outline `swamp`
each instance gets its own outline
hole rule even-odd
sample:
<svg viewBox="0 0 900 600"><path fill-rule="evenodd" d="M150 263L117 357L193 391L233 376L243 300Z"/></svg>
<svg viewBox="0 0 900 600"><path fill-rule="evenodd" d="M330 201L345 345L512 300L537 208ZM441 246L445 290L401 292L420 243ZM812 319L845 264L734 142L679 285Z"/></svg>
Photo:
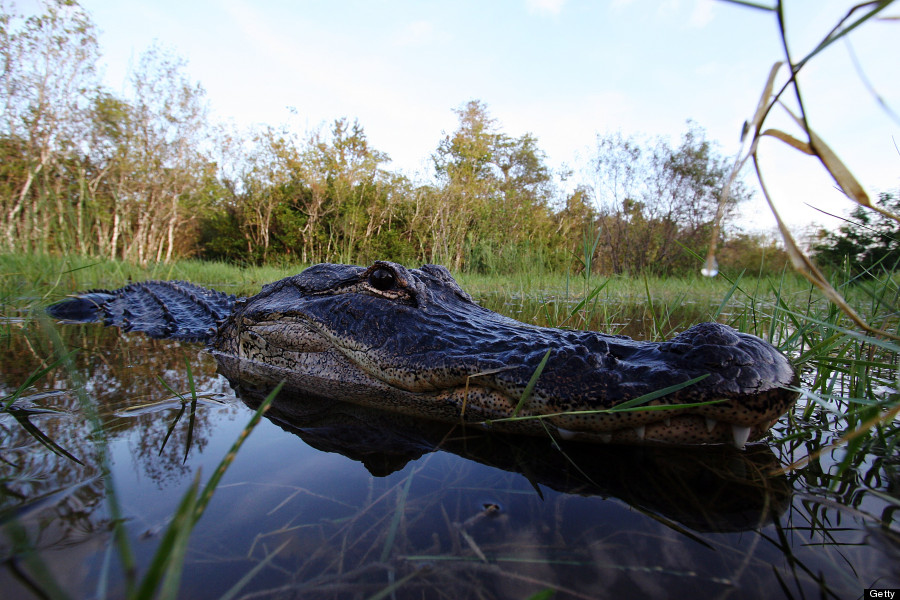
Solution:
<svg viewBox="0 0 900 600"><path fill-rule="evenodd" d="M426 51L386 42L386 31L414 16L402 3L320 3L282 6L250 19L232 3L206 3L191 26L185 7L150 6L166 16L165 27L124 3L93 3L101 17L122 6L127 20L110 28L132 42L140 33L185 32L194 49L213 53L214 75L228 74L217 108L178 52L153 42L111 87L100 58L122 59L78 0L44 0L20 10L0 1L0 49L4 58L0 160L0 595L5 599L130 598L355 599L861 598L867 589L900 588L900 389L897 376L900 251L894 162L880 163L870 151L894 156L896 31L890 0L848 6L736 0L724 3L717 25L695 30L695 15L653 20L639 3L526 2L515 10L484 2L433 17L471 43ZM482 306L527 323L664 341L698 323L712 320L764 339L783 352L799 374L798 401L762 439L746 445L658 446L585 445L547 436L515 437L485 427L439 424L229 379L201 343L157 339L96 324L57 324L45 307L77 292L149 280L183 280L244 297L315 262L369 264L383 259L414 268L425 262L445 265ZM798 243L768 190L841 220L839 230L811 232ZM382 134L407 129L432 138L431 153L411 158L425 146L397 140L392 163ZM774 142L823 169L824 188L770 148ZM837 151L871 170L861 184L823 138L850 132ZM553 160L526 124L569 136ZM329 116L302 103L321 96L320 79L335 79L338 96L322 96ZM777 242L749 204L757 193L778 226ZM827 212L834 191L860 208L847 219ZM238 128L220 102L235 99L252 111ZM515 15L537 24L533 8L550 9L552 26L516 26ZM392 75L366 85L378 51ZM265 124L271 99L290 113L285 122ZM355 114L371 118L385 112L371 139ZM849 61L827 62L852 33ZM455 56L467 78L443 85ZM455 130L434 115L454 102ZM262 37L273 56L254 59L249 52ZM217 15L240 26L232 37L214 25ZM254 34L263 15L281 35ZM628 132L628 120L669 134ZM666 112L688 121L679 138ZM886 126L850 117L887 114ZM478 96L498 98L498 118ZM617 85L652 84L623 96ZM669 110L681 99L693 103L692 110ZM701 113L712 135L688 116ZM394 69L409 57L425 62Z"/></svg>
<svg viewBox="0 0 900 600"><path fill-rule="evenodd" d="M663 339L700 321L715 320L758 335L778 346L803 374L801 398L764 439L739 450L731 446L643 447L576 444L546 437L519 437L419 420L344 404L280 394L224 379L202 344L153 339L94 324L56 325L42 310L67 294L97 286L116 287L131 278L188 278L231 293L252 295L263 283L294 272L238 270L210 263L178 263L144 271L122 263L46 260L7 255L3 257L0 444L0 588L5 598L191 597L196 598L558 598L677 597L730 598L855 598L866 589L900 587L900 496L895 343L858 334L839 311L791 273L775 279L612 279L460 278L460 283L484 306L526 322L621 333L640 339ZM883 329L896 330L897 285L889 276L840 287L857 309ZM270 402L264 417L252 428L256 408Z"/></svg>

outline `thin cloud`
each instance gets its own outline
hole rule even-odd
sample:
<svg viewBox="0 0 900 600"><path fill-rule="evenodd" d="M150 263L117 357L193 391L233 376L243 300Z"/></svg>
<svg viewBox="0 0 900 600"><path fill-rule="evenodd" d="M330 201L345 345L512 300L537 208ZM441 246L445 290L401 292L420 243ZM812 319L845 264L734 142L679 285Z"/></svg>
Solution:
<svg viewBox="0 0 900 600"><path fill-rule="evenodd" d="M559 15L566 1L567 0L526 0L526 5L529 12L534 14Z"/></svg>
<svg viewBox="0 0 900 600"><path fill-rule="evenodd" d="M714 18L713 0L697 0L694 5L693 9L689 18L689 26L695 28L702 28L709 24Z"/></svg>
<svg viewBox="0 0 900 600"><path fill-rule="evenodd" d="M398 34L394 40L394 44L398 46L419 46L427 44L435 40L437 37L436 31L432 22L425 20L419 20L407 24Z"/></svg>

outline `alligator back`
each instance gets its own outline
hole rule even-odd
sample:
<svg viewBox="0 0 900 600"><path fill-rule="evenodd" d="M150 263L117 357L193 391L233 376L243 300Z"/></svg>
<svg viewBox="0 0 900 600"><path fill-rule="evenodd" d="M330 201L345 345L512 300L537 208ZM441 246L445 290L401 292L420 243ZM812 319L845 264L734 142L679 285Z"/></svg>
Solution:
<svg viewBox="0 0 900 600"><path fill-rule="evenodd" d="M119 327L126 331L139 331L155 338L169 338L193 341L206 341L216 332L217 322L230 313L236 300L236 296L181 281L149 281L138 283L133 283L117 290L91 290L66 299L47 308L48 315L61 320L72 322L98 322Z"/></svg>

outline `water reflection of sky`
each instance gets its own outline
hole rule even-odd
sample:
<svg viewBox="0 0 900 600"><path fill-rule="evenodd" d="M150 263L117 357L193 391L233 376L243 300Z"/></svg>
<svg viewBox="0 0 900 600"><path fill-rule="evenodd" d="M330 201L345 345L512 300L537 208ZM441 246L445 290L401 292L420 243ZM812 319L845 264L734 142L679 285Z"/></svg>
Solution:
<svg viewBox="0 0 900 600"><path fill-rule="evenodd" d="M406 454L397 450L419 435L423 447L433 442L428 425L401 420L392 425L405 441L392 446L393 458L382 460L364 449L385 441L384 421L350 407L346 414L294 421L283 414L279 423L264 419L244 444L191 538L181 589L182 597L219 597L255 567L263 565L241 592L256 597L293 594L306 598L369 597L394 585L396 597L523 598L549 587L560 590L558 597L755 597L816 596L823 585L831 597L854 597L870 586L898 587L895 525L881 529L868 515L888 514L889 503L867 491L857 478L847 480L857 488L827 492L815 470L833 465L827 457L786 478L762 479L747 487L740 479L770 463L765 446L755 463L733 449L720 454L605 448L570 449L571 457L585 472L569 471L548 442L448 437L437 453L417 447ZM141 570L145 569L174 510L198 470L207 480L253 413L227 389L212 360L195 345L154 341L97 327L65 330L67 344L82 347L76 359L107 426L113 480ZM29 420L85 464L81 466L37 444L9 415L3 416L1 511L5 528L15 514L54 573L76 597L95 594L111 540L108 508L96 465L97 453L73 393L34 394L24 404L64 409L64 414L33 414ZM197 405L188 448L189 415L172 404L146 405L173 397L155 377L160 373L179 393L187 390L183 357L187 356L200 392L226 392L224 397ZM11 373L29 372L40 362L34 344L13 338L2 359L19 365L3 374L6 389L16 386ZM0 571L0 589L12 590L10 597L29 597L18 562L8 560ZM762 485L772 486L774 496L760 495L778 510L770 523L753 500ZM112 558L108 585L114 596L121 595L121 567ZM66 377L58 373L37 384L38 391L63 387ZM0 540L4 560L11 556L7 538ZM857 493L857 507L840 506ZM373 477L365 465L389 475ZM517 445L526 448L525 457L516 455ZM572 494L556 490L572 484Z"/></svg>

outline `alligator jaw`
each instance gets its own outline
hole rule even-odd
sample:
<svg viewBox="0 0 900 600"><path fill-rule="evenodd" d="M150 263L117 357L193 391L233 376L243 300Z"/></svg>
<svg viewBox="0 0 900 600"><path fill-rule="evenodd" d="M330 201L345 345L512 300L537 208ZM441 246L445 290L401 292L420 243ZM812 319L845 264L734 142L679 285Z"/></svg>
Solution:
<svg viewBox="0 0 900 600"><path fill-rule="evenodd" d="M332 381L335 389L347 388L348 384L371 386L371 398L357 398L355 402L380 407L388 397L388 405L396 405L392 397L407 398L416 393L419 402L443 406L436 410L434 406L428 411L441 420L491 423L501 429L538 434L543 427L538 418L554 424L561 439L617 444L732 444L741 450L748 441L760 439L777 419L768 414L763 421L740 424L675 408L659 411L633 411L616 413L614 421L606 411L598 410L596 415L550 415L524 410L522 416L538 417L520 422L505 422L518 402L501 390L476 384L442 390L403 389L392 382L383 381L375 365L368 364L356 349L343 348L340 343L301 315L265 315L258 320L246 319L236 336L239 341L236 354L243 360L264 363L299 377L301 392L303 377ZM712 402L709 407L701 407L693 410L717 410L716 403Z"/></svg>
<svg viewBox="0 0 900 600"><path fill-rule="evenodd" d="M719 420L691 412L707 410L715 404L704 407L673 408L664 410L636 410L612 413L600 410L593 414L589 411L576 411L570 414L531 412L527 406L514 418L509 418L518 402L494 390L477 385L440 393L435 398L435 402L458 407L458 412L453 413L457 420L480 422L492 428L525 433L539 433L554 429L561 439L610 444L667 444L686 445L709 444L730 444L742 450L748 441L760 440L777 420L778 415L769 415L765 420L740 424L725 419Z"/></svg>
<svg viewBox="0 0 900 600"><path fill-rule="evenodd" d="M756 440L764 436L773 423L749 426L732 424L725 422L715 423L711 429L707 427L706 418L696 415L683 415L630 428L625 428L603 432L581 432L557 427L557 432L562 439L596 442L610 444L676 444L683 445L706 444L731 444L742 450L748 441Z"/></svg>
<svg viewBox="0 0 900 600"><path fill-rule="evenodd" d="M707 424L712 420L702 416L678 411L664 411L673 415L638 425L606 430L572 429L571 417L564 415L529 415L526 409L521 416L534 418L508 420L513 404L511 400L495 391L475 386L435 393L410 392L384 383L358 368L340 353L332 349L321 352L290 352L280 355L283 360L261 362L252 358L254 351L242 357L213 350L221 373L230 379L262 385L284 380L287 390L351 402L364 406L447 422L481 425L497 431L535 435L556 434L561 440L608 444L679 445L730 444L743 449L745 442L762 438L774 421L750 426L733 425L725 421L714 422L710 429ZM651 411L633 411L630 415L653 417Z"/></svg>

